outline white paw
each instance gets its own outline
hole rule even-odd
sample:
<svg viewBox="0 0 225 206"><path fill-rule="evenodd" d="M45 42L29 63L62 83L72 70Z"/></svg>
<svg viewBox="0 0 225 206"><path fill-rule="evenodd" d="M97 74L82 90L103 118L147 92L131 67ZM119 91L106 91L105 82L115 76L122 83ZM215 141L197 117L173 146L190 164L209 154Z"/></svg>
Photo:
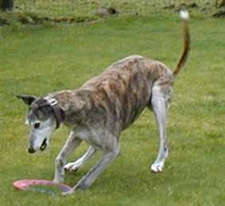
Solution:
<svg viewBox="0 0 225 206"><path fill-rule="evenodd" d="M61 193L62 196L67 196L73 194L75 191L72 189L66 192Z"/></svg>
<svg viewBox="0 0 225 206"><path fill-rule="evenodd" d="M162 172L164 166L164 162L156 162L151 165L151 170L153 173L157 173Z"/></svg>
<svg viewBox="0 0 225 206"><path fill-rule="evenodd" d="M81 166L73 162L72 162L70 163L69 163L64 166L64 170L69 171L77 171L80 167Z"/></svg>

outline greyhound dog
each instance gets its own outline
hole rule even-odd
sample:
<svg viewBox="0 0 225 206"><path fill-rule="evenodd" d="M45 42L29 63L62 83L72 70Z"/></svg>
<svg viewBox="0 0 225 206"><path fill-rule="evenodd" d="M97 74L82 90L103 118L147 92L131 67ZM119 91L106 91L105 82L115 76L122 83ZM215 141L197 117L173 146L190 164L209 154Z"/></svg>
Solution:
<svg viewBox="0 0 225 206"><path fill-rule="evenodd" d="M100 75L91 79L82 85L79 89L73 90L67 90L51 93L44 97L38 97L26 95L18 95L17 97L23 100L29 107L26 124L27 123L30 128L28 153L33 153L40 150L43 151L49 145L49 141L52 134L62 123L69 127L71 131L65 144L55 160L55 171L54 182L63 182L65 170L75 171L91 158L97 150L101 150L103 153L99 162L84 176L77 183L66 195L74 192L78 189L87 189L96 179L118 155L120 151L119 142L120 133L132 124L146 107L153 110L157 123L160 140L160 144L157 158L150 168L152 172L156 173L161 172L164 166L164 162L168 155L168 149L166 137L166 122L168 106L172 93L172 88L175 78L185 63L189 52L190 44L190 38L188 26L189 15L187 11L181 11L181 16L183 23L183 30L184 46L182 54L174 71L169 70L163 63L140 56L136 55L130 56L116 62L111 65ZM71 153L79 146L82 141L86 141L90 146L84 155L74 162L66 164L66 160Z"/></svg>

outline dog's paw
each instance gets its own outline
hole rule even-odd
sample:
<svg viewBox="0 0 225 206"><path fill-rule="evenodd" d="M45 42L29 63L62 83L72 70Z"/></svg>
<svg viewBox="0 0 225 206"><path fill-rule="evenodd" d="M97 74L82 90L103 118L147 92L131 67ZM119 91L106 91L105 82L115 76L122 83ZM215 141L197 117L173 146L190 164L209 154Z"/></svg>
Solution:
<svg viewBox="0 0 225 206"><path fill-rule="evenodd" d="M154 173L158 173L162 172L164 165L164 163L162 162L155 162L157 163L153 163L151 166L151 171Z"/></svg>
<svg viewBox="0 0 225 206"><path fill-rule="evenodd" d="M61 193L62 196L66 196L71 195L76 192L72 189L66 192Z"/></svg>
<svg viewBox="0 0 225 206"><path fill-rule="evenodd" d="M81 167L79 165L73 162L69 163L64 166L64 170L66 171L75 172Z"/></svg>

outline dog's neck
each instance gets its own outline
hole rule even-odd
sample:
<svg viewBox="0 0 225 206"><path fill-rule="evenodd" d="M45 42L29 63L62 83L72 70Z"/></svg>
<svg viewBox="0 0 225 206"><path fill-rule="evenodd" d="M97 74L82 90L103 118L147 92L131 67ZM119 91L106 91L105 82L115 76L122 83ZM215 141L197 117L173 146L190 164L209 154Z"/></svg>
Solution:
<svg viewBox="0 0 225 206"><path fill-rule="evenodd" d="M79 91L77 90L73 91L68 90L64 91L58 92L49 96L53 98L57 101L57 104L62 111L63 113L63 123L68 126L72 126L75 124L77 125L81 123L80 121L86 119L85 116L84 108L86 103L83 100L82 96L79 95Z"/></svg>

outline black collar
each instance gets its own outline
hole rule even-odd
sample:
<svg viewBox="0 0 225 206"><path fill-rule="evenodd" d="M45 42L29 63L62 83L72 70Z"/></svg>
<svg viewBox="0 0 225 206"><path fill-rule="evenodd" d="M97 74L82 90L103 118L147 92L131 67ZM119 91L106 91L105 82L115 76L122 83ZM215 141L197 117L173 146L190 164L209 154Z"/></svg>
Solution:
<svg viewBox="0 0 225 206"><path fill-rule="evenodd" d="M55 98L49 97L48 96L43 99L46 100L48 104L52 109L56 119L56 129L58 129L60 125L64 120L64 113L63 111L58 104L58 102Z"/></svg>

